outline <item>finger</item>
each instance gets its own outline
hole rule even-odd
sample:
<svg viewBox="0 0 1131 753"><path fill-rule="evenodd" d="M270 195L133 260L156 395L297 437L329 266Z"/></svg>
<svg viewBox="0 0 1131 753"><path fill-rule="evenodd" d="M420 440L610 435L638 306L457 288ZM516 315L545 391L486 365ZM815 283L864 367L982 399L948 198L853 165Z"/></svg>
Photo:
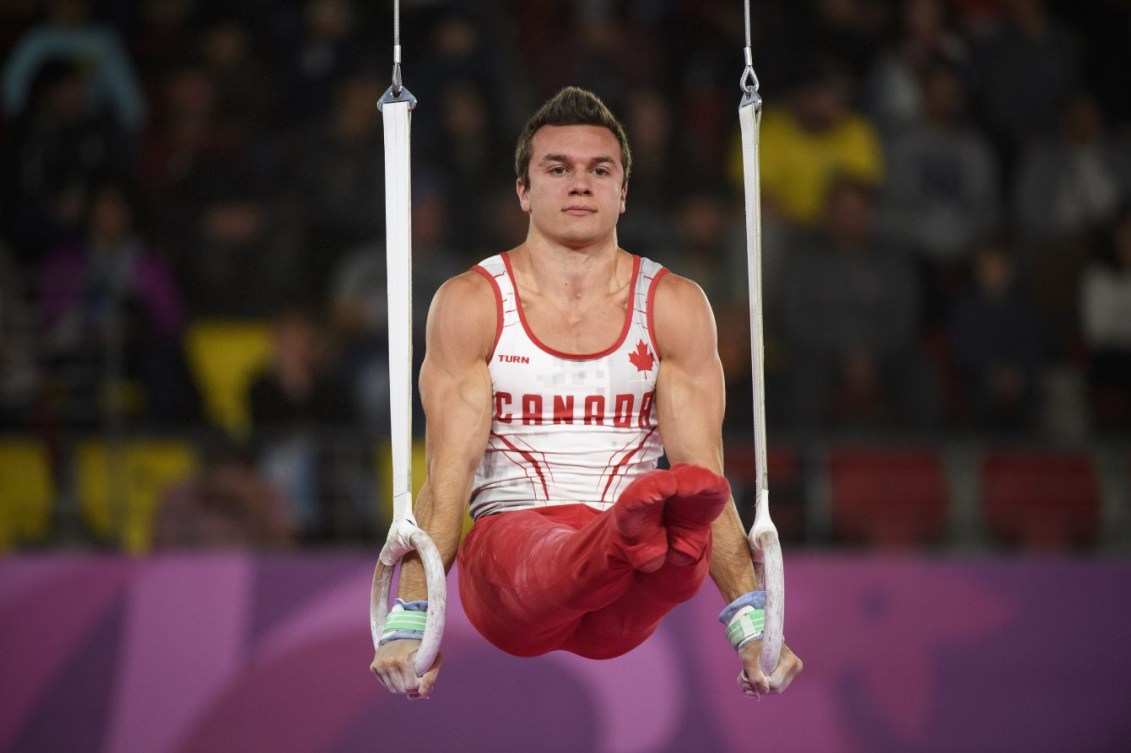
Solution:
<svg viewBox="0 0 1131 753"><path fill-rule="evenodd" d="M801 661L791 656L787 661L783 656L783 659L769 679L768 684L770 691L777 693L782 693L787 689L796 675L802 670Z"/></svg>
<svg viewBox="0 0 1131 753"><path fill-rule="evenodd" d="M373 668L374 673L383 686L391 693L397 693L396 689L389 672L387 668L383 666Z"/></svg>
<svg viewBox="0 0 1131 753"><path fill-rule="evenodd" d="M389 682L384 661L376 657L375 657L370 666L370 670L384 687L392 692L394 692Z"/></svg>
<svg viewBox="0 0 1131 753"><path fill-rule="evenodd" d="M745 674L746 673L740 673L737 679L739 688L746 696L750 697L759 698L756 688L749 681Z"/></svg>
<svg viewBox="0 0 1131 753"><path fill-rule="evenodd" d="M377 665L375 671L382 683L391 693L406 693L412 686L406 684L405 680L404 663L398 660L387 660Z"/></svg>
<svg viewBox="0 0 1131 753"><path fill-rule="evenodd" d="M753 663L754 668L752 673L748 664L746 673L750 681L755 687L760 694L767 694L771 691L769 681L764 673L759 662L755 659Z"/></svg>
<svg viewBox="0 0 1131 753"><path fill-rule="evenodd" d="M419 697L424 698L428 697L435 685L443 660L442 654L438 654L436 659L431 667L420 680L418 688Z"/></svg>
<svg viewBox="0 0 1131 753"><path fill-rule="evenodd" d="M760 700L761 693L758 685L750 679L746 671L742 671L737 678L739 687L745 695Z"/></svg>
<svg viewBox="0 0 1131 753"><path fill-rule="evenodd" d="M398 692L405 693L416 693L419 685L419 679L416 675L411 656L409 660L398 665L398 670L396 673L396 680L398 684Z"/></svg>
<svg viewBox="0 0 1131 753"><path fill-rule="evenodd" d="M400 673L395 667L389 666L385 666L381 671L380 675L382 682L391 693L403 693L404 691L400 677Z"/></svg>
<svg viewBox="0 0 1131 753"><path fill-rule="evenodd" d="M408 696L409 700L427 700L431 691L431 685L425 685L427 675L423 678L419 678L417 686L415 689L409 691Z"/></svg>

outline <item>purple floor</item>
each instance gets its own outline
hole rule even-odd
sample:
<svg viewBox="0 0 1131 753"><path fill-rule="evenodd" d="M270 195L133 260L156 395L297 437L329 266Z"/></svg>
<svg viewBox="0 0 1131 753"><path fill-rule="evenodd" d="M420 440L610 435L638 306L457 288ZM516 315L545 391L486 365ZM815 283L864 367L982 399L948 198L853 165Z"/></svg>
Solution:
<svg viewBox="0 0 1131 753"><path fill-rule="evenodd" d="M722 601L709 583L694 601L676 610L648 643L618 660L594 662L563 654L519 661L487 645L467 624L454 592L444 644L447 660L433 699L412 703L386 693L366 669L372 653L366 618L371 559L355 554L312 554L283 557L211 556L140 559L68 556L30 556L0 559L0 751L7 753L371 753L382 750L655 753L659 751L847 751L1123 751L1131 749L1131 564L1125 561L950 559L822 556L787 553L787 640L806 661L806 670L786 695L754 702L736 690L737 663L715 618Z"/></svg>

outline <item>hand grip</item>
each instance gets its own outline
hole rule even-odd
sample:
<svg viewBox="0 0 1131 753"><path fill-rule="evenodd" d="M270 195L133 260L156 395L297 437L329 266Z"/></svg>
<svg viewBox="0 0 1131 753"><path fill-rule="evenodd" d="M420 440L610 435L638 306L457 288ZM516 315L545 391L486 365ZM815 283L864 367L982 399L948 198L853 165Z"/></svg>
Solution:
<svg viewBox="0 0 1131 753"><path fill-rule="evenodd" d="M387 540L376 565L372 582L370 606L370 623L374 649L378 646L388 614L392 577L397 565L410 549L414 549L420 556L425 571L428 593L428 608L424 636L414 662L415 673L421 678L432 666L439 651L444 626L446 609L446 575L442 559L436 547L430 538L423 530L415 527L408 536L409 546L397 545L392 537Z"/></svg>
<svg viewBox="0 0 1131 753"><path fill-rule="evenodd" d="M777 529L769 515L768 504L768 492L764 490L757 502L755 520L749 535L749 542L763 563L763 587L766 593L765 622L760 662L763 673L768 677L777 668L784 639L784 571L782 553Z"/></svg>

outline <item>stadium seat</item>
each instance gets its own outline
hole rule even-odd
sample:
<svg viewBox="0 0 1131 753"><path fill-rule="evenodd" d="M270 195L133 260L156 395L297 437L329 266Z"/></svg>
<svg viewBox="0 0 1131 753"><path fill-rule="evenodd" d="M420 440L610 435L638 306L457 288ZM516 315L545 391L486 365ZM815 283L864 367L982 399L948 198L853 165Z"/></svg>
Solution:
<svg viewBox="0 0 1131 753"><path fill-rule="evenodd" d="M52 521L54 489L47 450L42 443L34 439L19 437L0 438L0 552L23 543L42 542L48 535Z"/></svg>
<svg viewBox="0 0 1131 753"><path fill-rule="evenodd" d="M75 454L76 487L80 511L91 533L98 539L131 552L146 552L152 544L153 522L163 493L168 486L187 477L196 467L196 453L193 445L185 441L165 439L132 439L124 442L119 452L112 452L108 443L100 438L80 442Z"/></svg>
<svg viewBox="0 0 1131 753"><path fill-rule="evenodd" d="M201 390L208 419L235 435L244 435L250 428L250 410L247 400L247 392L251 382L268 358L271 351L270 325L264 322L250 321L204 320L190 323L186 336L186 347L190 368Z"/></svg>
<svg viewBox="0 0 1131 753"><path fill-rule="evenodd" d="M949 495L942 459L936 450L884 447L880 448L834 448L828 452L826 459L834 540L849 543L862 543L888 549L907 549L942 543L948 533L949 515Z"/></svg>
<svg viewBox="0 0 1131 753"><path fill-rule="evenodd" d="M1101 509L1100 489L1092 459L1086 452L1015 450L991 450L983 455L980 468L982 507L990 537L999 545L1031 551L1051 552L1094 545L1098 537Z"/></svg>

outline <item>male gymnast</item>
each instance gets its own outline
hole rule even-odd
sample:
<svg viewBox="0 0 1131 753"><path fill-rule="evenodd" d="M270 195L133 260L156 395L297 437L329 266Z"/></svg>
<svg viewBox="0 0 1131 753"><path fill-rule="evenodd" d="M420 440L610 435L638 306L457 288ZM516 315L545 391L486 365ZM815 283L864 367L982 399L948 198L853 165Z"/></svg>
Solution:
<svg viewBox="0 0 1131 753"><path fill-rule="evenodd" d="M671 609L695 595L709 571L727 606L720 618L744 668L739 683L749 695L783 692L802 668L802 661L784 645L778 667L767 677L759 666L763 593L758 590L758 570L723 473L724 382L712 309L699 286L617 246L616 224L625 206L632 157L623 128L601 101L588 91L568 86L544 104L525 125L516 150L516 193L530 224L525 242L447 281L436 293L429 313L419 387L426 416L427 479L414 506L415 517L437 546L447 570L458 555L460 598L470 621L489 642L514 655L529 657L560 649L599 660L619 656L643 642ZM420 559L410 554L403 563L396 601L370 668L390 691L425 698L436 684L443 656L420 678L412 668L427 598ZM460 545L465 506L475 522ZM656 467L665 452L671 470Z"/></svg>

